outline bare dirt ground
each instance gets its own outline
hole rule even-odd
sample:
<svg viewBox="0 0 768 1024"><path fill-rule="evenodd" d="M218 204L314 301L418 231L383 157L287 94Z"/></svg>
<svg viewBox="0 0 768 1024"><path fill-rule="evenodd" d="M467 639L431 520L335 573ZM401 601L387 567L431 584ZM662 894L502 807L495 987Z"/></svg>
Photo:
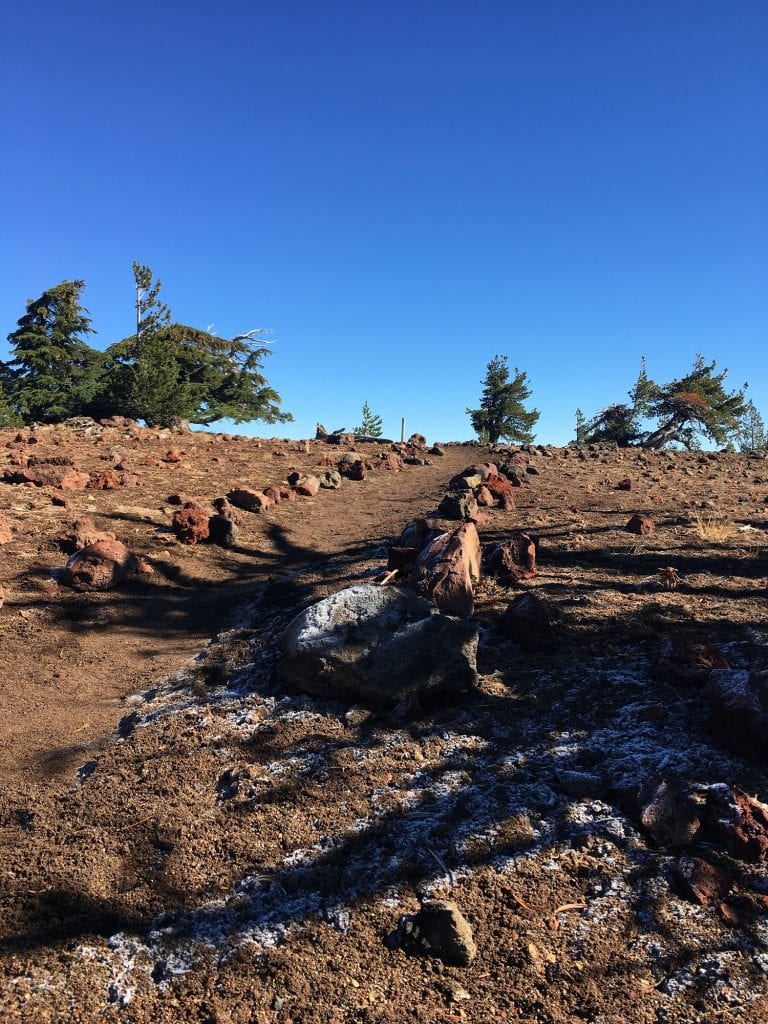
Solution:
<svg viewBox="0 0 768 1024"><path fill-rule="evenodd" d="M671 637L712 642L734 669L765 670L768 645L768 462L737 455L531 450L529 484L516 490L517 512L489 511L479 533L486 544L521 528L540 536L537 577L511 587L483 578L474 617L480 627L479 688L462 698L437 702L404 721L378 709L290 693L280 681L277 636L299 609L351 583L381 578L387 546L410 518L434 511L453 473L494 456L477 447L450 446L429 465L388 472L255 515L244 513L237 547L183 546L169 530L175 492L206 503L240 483L262 488L340 451L325 445L101 428L39 428L34 445L0 432L0 459L67 457L91 475L129 462L136 484L107 491L62 491L0 482L0 514L13 532L0 548L2 670L0 692L0 1021L198 1022L205 1024L344 1022L612 1022L765 1021L768 1017L768 883L764 863L747 863L713 842L665 840L643 828L629 794L658 777L683 779L702 793L723 782L768 802L767 766L722 748L702 688L658 677L659 650ZM86 514L148 560L154 570L105 593L77 593L59 584L63 536ZM470 921L479 952L470 967L452 966L400 942L397 925L429 895L452 899ZM499 617L512 597L527 590L548 602L558 640L555 650L524 651L504 634ZM681 855L703 858L730 879L731 893L703 907L684 894L676 869ZM639 538L622 529L634 511L653 517L657 532ZM666 590L658 569L675 567L681 584ZM174 447L182 461L164 461Z"/></svg>

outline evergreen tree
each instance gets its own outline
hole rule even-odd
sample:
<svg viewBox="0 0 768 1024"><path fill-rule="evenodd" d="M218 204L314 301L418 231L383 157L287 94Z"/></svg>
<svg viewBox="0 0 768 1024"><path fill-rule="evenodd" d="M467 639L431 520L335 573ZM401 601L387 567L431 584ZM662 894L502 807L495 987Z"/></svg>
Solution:
<svg viewBox="0 0 768 1024"><path fill-rule="evenodd" d="M737 437L740 450L745 453L759 452L768 450L768 437L764 422L752 400L745 404L745 412L741 422Z"/></svg>
<svg viewBox="0 0 768 1024"><path fill-rule="evenodd" d="M585 443L586 419L581 409L577 408L575 412L575 436L571 446L579 446Z"/></svg>
<svg viewBox="0 0 768 1024"><path fill-rule="evenodd" d="M151 269L135 262L133 268L136 291L136 334L110 347L106 354L110 364L108 393L105 397L110 411L129 415L153 425L166 424L176 417L205 425L223 417L239 422L261 420L271 423L291 421L294 417L280 410L280 396L268 383L262 372L262 360L270 352L260 339L265 329L251 330L228 341L209 332L171 321L170 309L159 299L160 281L153 281Z"/></svg>
<svg viewBox="0 0 768 1024"><path fill-rule="evenodd" d="M355 429L354 433L359 436L377 438L381 437L383 432L381 416L372 414L369 405L366 401L362 408L362 422L360 426Z"/></svg>
<svg viewBox="0 0 768 1024"><path fill-rule="evenodd" d="M523 404L532 394L527 384L527 374L515 367L514 376L510 381L506 355L494 357L487 365L487 370L479 409L467 409L473 428L482 442L494 444L501 440L520 443L529 443L533 441L532 429L541 414L535 409L527 411Z"/></svg>
<svg viewBox="0 0 768 1024"><path fill-rule="evenodd" d="M740 391L726 392L723 385L728 370L715 374L716 362L706 363L702 355L697 355L693 368L690 373L661 387L657 387L648 403L648 414L660 421L660 425L643 440L643 447L658 448L676 442L687 448L698 448L698 435L703 435L722 447L737 433L746 409L744 397L745 385Z"/></svg>
<svg viewBox="0 0 768 1024"><path fill-rule="evenodd" d="M15 381L13 371L7 363L0 361L0 428L20 426L22 421L15 408L12 399L15 389Z"/></svg>
<svg viewBox="0 0 768 1024"><path fill-rule="evenodd" d="M582 443L599 444L614 444L620 447L628 446L636 442L640 436L638 430L637 417L633 408L629 405L620 403L608 407L602 410L595 416L584 424Z"/></svg>
<svg viewBox="0 0 768 1024"><path fill-rule="evenodd" d="M9 364L14 372L12 399L17 413L26 421L56 422L82 412L97 391L101 355L83 340L84 336L93 333L87 311L79 302L84 283L80 280L66 280L42 293L38 299L28 301L25 314L18 322L17 330L8 335L13 357Z"/></svg>

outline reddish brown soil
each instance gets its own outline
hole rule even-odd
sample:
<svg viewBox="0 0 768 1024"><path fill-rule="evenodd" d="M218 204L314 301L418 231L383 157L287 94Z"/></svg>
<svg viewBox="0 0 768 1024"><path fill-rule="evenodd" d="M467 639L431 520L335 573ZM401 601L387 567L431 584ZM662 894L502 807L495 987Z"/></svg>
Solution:
<svg viewBox="0 0 768 1024"><path fill-rule="evenodd" d="M520 528L540 536L537 577L509 588L485 578L478 589L475 617L481 629L478 690L462 699L436 703L403 723L383 711L291 694L279 682L276 636L298 609L352 582L381 578L387 544L411 517L434 510L449 478L465 465L492 457L482 448L451 446L429 466L410 466L243 518L236 549L180 545L170 530L174 492L206 504L238 483L262 488L339 451L328 446L195 435L61 427L36 430L37 444L13 445L14 432L0 433L0 453L69 458L92 475L129 460L144 482L115 490L64 492L0 483L0 510L15 532L0 549L2 672L0 691L0 1019L11 1021L241 1022L570 1021L618 1022L764 1021L768 1015L768 888L764 865L747 865L708 845L685 850L730 873L736 889L725 903L704 909L685 898L673 880L678 851L654 843L633 816L625 793L663 771L705 786L724 781L768 801L767 770L717 746L701 689L656 680L653 671L662 639L679 633L711 640L735 668L766 669L768 463L734 455L536 451L529 485L516 489L517 512L490 511L479 532L485 544ZM55 582L66 557L57 538L86 513L155 568L104 594L77 594ZM454 899L473 926L479 956L464 969L406 949L394 938L400 920L428 894ZM524 651L503 636L499 619L510 598L527 590L547 601L560 643L553 652ZM652 516L657 532L638 538L621 529L634 511ZM666 590L658 569L675 567L681 584ZM173 447L182 452L182 462L153 464Z"/></svg>

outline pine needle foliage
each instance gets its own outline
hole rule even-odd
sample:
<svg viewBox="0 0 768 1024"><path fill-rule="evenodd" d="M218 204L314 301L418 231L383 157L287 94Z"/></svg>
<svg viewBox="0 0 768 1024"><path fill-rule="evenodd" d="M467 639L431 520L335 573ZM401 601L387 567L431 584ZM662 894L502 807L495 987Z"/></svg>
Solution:
<svg viewBox="0 0 768 1024"><path fill-rule="evenodd" d="M497 355L488 363L479 409L466 409L473 427L481 442L495 444L502 440L514 443L532 443L534 436L532 430L540 415L537 409L527 410L523 404L530 398L531 392L527 382L527 374L516 367L511 379L506 355Z"/></svg>

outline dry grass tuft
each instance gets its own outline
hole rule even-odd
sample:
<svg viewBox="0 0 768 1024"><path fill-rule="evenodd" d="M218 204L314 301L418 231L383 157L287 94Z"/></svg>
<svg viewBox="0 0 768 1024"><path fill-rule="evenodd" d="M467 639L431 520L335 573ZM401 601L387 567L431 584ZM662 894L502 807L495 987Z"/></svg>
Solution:
<svg viewBox="0 0 768 1024"><path fill-rule="evenodd" d="M699 539L710 542L722 542L732 537L735 531L735 525L724 518L714 515L702 515L697 513L694 518L692 526Z"/></svg>

